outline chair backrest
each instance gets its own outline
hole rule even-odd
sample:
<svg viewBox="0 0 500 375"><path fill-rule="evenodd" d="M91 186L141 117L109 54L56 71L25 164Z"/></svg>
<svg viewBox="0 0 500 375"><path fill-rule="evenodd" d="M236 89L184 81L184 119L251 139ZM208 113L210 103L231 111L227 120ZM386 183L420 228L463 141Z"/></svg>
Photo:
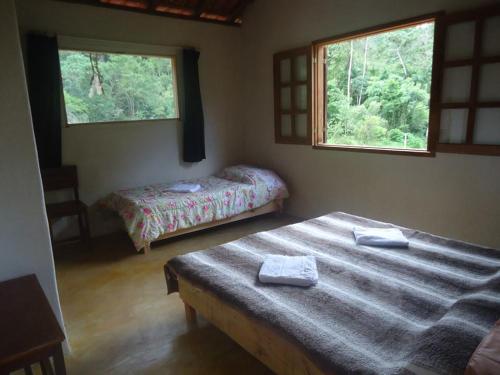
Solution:
<svg viewBox="0 0 500 375"><path fill-rule="evenodd" d="M67 189L73 189L75 195L75 199L79 199L78 188L78 184L77 167L73 165L64 166L57 168L51 168L45 169L41 171L42 176L42 180L44 191L51 191Z"/></svg>

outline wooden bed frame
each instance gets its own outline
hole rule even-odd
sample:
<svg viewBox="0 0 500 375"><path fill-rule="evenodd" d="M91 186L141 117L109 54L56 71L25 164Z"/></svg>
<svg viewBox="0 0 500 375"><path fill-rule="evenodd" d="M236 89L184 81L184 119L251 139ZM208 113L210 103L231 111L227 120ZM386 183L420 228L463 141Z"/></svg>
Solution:
<svg viewBox="0 0 500 375"><path fill-rule="evenodd" d="M225 219L213 221L208 223L204 223L193 227L182 229L172 232L164 234L155 240L151 242L146 242L144 249L144 254L148 254L151 249L151 243L189 233L206 229L225 224L232 222L238 221L257 216L273 212L282 212L283 206L283 199L278 199L272 201L265 205L242 213Z"/></svg>
<svg viewBox="0 0 500 375"><path fill-rule="evenodd" d="M207 320L230 337L243 348L267 366L277 374L294 375L305 374L312 375L327 374L316 366L305 354L302 350L265 324L249 317L239 310L224 302L213 294L197 287L181 277L177 277L179 294L184 303L187 323L190 328L196 327L198 312Z"/></svg>

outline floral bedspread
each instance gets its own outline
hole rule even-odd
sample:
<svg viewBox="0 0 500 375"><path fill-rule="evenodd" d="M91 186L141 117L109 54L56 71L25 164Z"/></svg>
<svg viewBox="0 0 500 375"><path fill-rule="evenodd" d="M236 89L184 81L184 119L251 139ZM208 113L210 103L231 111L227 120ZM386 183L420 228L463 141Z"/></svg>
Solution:
<svg viewBox="0 0 500 375"><path fill-rule="evenodd" d="M186 183L195 183L201 185L201 190L195 193L175 193L168 190L173 184L162 183L132 189L120 190L111 194L101 202L106 207L118 212L124 222L129 235L138 251L144 247L146 242L154 241L166 233L206 223L231 217L252 209L262 206L276 199L283 199L288 197L287 187L281 179L272 171L246 166L233 166L225 169L216 176L180 181Z"/></svg>

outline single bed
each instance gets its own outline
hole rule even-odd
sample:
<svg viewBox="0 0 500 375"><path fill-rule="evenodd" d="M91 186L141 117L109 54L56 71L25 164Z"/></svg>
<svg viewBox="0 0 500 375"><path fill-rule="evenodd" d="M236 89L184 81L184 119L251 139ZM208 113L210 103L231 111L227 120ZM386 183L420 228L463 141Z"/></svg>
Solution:
<svg viewBox="0 0 500 375"><path fill-rule="evenodd" d="M111 194L101 202L102 206L116 211L122 218L129 235L138 251L143 249L146 254L150 249L151 242L164 239L234 221L281 210L284 199L288 197L288 192L285 184L277 174L269 170L243 165L226 168L216 176L180 181L182 183L199 184L202 188L195 193L180 193L170 191L174 183L156 184L132 189L120 190Z"/></svg>
<svg viewBox="0 0 500 375"><path fill-rule="evenodd" d="M396 227L389 224L342 213L334 213L311 220L270 231L258 233L217 247L173 258L164 266L169 293L178 291L186 307L186 316L189 322L195 322L197 311L278 374L457 374L462 373L472 353L500 316L500 251L444 238L414 230L399 227L410 241L409 249L356 246L352 234L352 227ZM257 277L264 254L315 255L320 279L316 286L308 288L261 284Z"/></svg>

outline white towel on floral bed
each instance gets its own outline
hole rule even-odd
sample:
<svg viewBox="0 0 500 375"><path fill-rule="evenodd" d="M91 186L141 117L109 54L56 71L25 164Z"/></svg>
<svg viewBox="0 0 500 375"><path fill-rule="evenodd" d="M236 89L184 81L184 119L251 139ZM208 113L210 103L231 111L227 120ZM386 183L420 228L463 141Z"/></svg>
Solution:
<svg viewBox="0 0 500 375"><path fill-rule="evenodd" d="M272 255L266 255L263 263L260 269L259 276L259 280L263 283L283 284L297 286L311 286L317 284L318 280L318 275L316 265L316 259L312 256L294 256Z"/></svg>
<svg viewBox="0 0 500 375"><path fill-rule="evenodd" d="M199 184L182 183L178 183L169 187L168 188L167 190L171 192L182 193L193 193L198 191L201 190L201 185Z"/></svg>
<svg viewBox="0 0 500 375"><path fill-rule="evenodd" d="M399 229L395 228L366 228L354 227L353 232L356 242L356 244L361 245L393 247L407 247L409 243L408 239L407 239Z"/></svg>

